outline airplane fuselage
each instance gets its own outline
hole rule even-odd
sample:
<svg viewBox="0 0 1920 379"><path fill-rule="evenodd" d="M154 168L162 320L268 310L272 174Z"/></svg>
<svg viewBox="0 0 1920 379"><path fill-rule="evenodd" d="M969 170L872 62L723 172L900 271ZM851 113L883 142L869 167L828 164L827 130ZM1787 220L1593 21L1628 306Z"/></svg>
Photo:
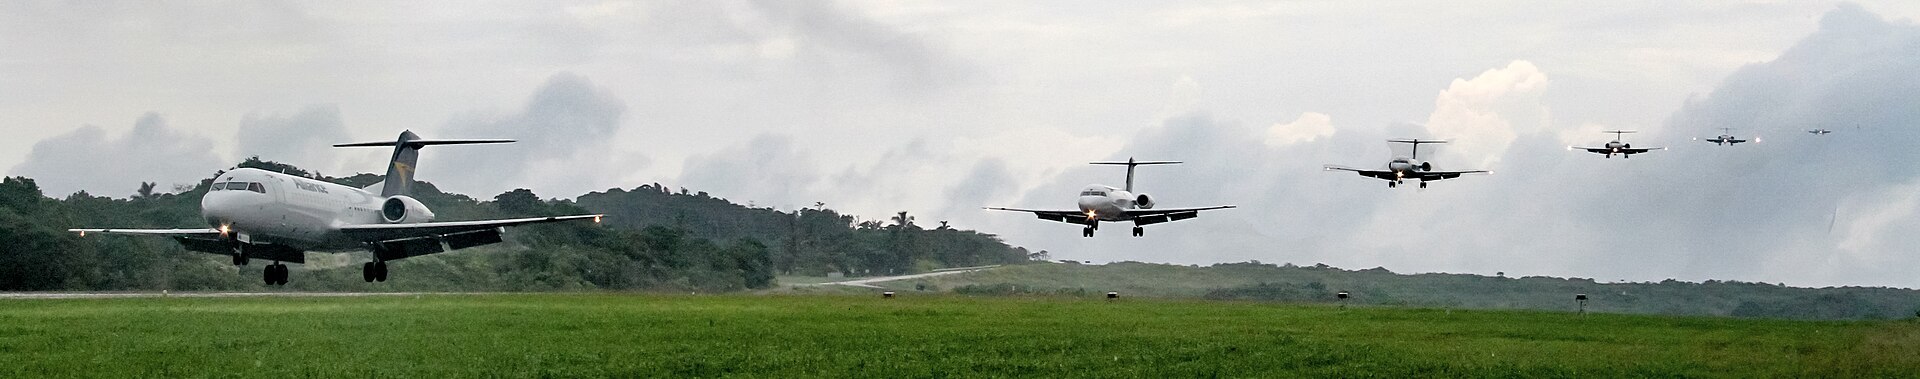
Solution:
<svg viewBox="0 0 1920 379"><path fill-rule="evenodd" d="M269 243L309 251L345 251L363 249L364 243L339 233L340 226L347 225L389 223L380 212L385 198L361 189L326 182L250 168L241 168L220 175L201 203L201 215L214 228L233 233L236 240L248 243ZM433 216L429 212L410 214L401 223L429 222Z"/></svg>
<svg viewBox="0 0 1920 379"><path fill-rule="evenodd" d="M1103 185L1094 184L1084 188L1077 200L1078 209L1092 220L1105 221L1124 221L1125 210L1135 209L1137 205L1134 195L1125 190Z"/></svg>

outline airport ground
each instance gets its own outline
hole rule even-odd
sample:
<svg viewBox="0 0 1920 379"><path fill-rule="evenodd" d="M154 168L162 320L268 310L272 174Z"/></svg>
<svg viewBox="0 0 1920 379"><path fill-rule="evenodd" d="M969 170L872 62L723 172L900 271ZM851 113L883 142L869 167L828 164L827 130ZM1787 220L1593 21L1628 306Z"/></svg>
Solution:
<svg viewBox="0 0 1920 379"><path fill-rule="evenodd" d="M1481 311L1259 302L1053 296L978 297L908 293L889 300L867 294L757 294L693 295L579 293L571 294L414 294L383 296L234 296L0 300L0 377L839 377L1277 377L1300 376L1455 377L1920 377L1920 321L1805 321L1524 311Z"/></svg>

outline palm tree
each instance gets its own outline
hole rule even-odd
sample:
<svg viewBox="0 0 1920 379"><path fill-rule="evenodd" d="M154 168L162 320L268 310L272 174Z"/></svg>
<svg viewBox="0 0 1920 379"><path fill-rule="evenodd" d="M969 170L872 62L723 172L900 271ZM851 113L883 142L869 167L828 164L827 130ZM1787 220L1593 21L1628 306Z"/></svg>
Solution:
<svg viewBox="0 0 1920 379"><path fill-rule="evenodd" d="M155 189L158 183L150 182L141 182L136 194L132 197L136 200L145 200L153 198L157 195Z"/></svg>
<svg viewBox="0 0 1920 379"><path fill-rule="evenodd" d="M907 211L900 211L892 219L899 227L904 228L913 225L914 217L910 216Z"/></svg>

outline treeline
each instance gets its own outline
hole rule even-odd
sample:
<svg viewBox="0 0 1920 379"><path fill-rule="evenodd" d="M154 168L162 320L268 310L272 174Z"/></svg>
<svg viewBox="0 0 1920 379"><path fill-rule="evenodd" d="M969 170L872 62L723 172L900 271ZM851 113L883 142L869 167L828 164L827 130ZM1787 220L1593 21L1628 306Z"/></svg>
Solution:
<svg viewBox="0 0 1920 379"><path fill-rule="evenodd" d="M1060 264L1031 264L902 283L969 294L1099 294L1112 289L1134 296L1204 298L1208 299L1318 303L1338 303L1338 292L1349 292L1348 304L1485 309L1579 310L1575 295L1587 295L1586 310L1593 312L1723 316L1796 319L1902 319L1920 316L1920 290L1879 287L1796 288L1777 284L1711 280L1703 282L1668 280L1658 282L1602 283L1586 278L1484 276L1471 274L1398 274L1383 268L1348 270L1322 264L1310 266L1278 265L1253 262L1192 266L1122 262L1102 265Z"/></svg>
<svg viewBox="0 0 1920 379"><path fill-rule="evenodd" d="M609 213L606 224L560 223L509 228L506 243L394 261L390 282L369 285L360 280L360 263L371 259L367 253L338 254L308 253L308 265L294 265L289 288L297 290L428 290L497 291L603 289L696 291L733 291L774 286L776 273L902 273L935 268L1025 261L1026 250L1008 246L991 235L948 228L924 229L912 224L912 216L896 215L905 222L860 221L821 207L788 212L743 206L701 194L667 193L656 185L584 195L580 201L546 200L523 188L484 200L440 191L429 182L417 182L413 196L435 210L439 220L528 217L588 213ZM0 180L0 242L0 291L71 290L235 290L264 288L259 278L262 264L234 267L224 257L185 250L168 238L90 235L83 238L64 229L81 227L204 228L198 205L218 171L197 185L164 192L143 183L131 197L117 198L80 192L56 199L45 196L31 178L11 177ZM363 188L382 179L373 173L334 178L253 157L237 166L263 169Z"/></svg>

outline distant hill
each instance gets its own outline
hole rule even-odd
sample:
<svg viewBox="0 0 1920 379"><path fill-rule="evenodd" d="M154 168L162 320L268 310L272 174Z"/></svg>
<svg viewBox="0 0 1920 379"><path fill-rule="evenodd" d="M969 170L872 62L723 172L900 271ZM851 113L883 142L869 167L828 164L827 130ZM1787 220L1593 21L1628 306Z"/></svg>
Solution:
<svg viewBox="0 0 1920 379"><path fill-rule="evenodd" d="M1398 274L1384 269L1346 270L1322 265L1302 266L1249 263L1218 264L1204 267L1128 262L1099 265L1037 263L1004 267L991 270L884 284L898 290L927 289L968 294L1059 294L1095 296L1113 290L1132 296L1327 303L1337 302L1336 292L1350 292L1350 304L1489 309L1577 310L1575 294L1588 295L1587 310L1593 312L1813 319L1895 319L1915 317L1920 308L1920 290L1873 287L1796 288L1770 284L1721 281L1697 283L1670 280L1656 283L1598 283L1590 279L1539 277L1511 278L1464 274Z"/></svg>

